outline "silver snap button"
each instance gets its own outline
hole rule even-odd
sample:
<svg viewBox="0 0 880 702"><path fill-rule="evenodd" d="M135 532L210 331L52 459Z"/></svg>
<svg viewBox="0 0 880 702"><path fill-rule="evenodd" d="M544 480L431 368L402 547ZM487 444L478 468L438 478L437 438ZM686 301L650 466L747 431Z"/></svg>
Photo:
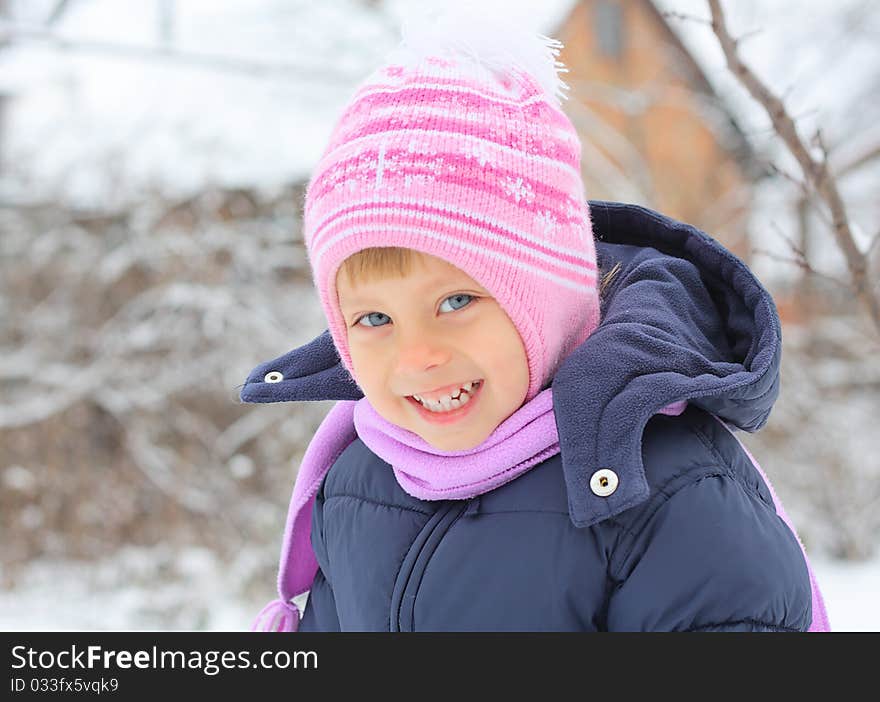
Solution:
<svg viewBox="0 0 880 702"><path fill-rule="evenodd" d="M282 381L284 378L283 374L277 371L271 371L264 376L264 381L268 383L276 383Z"/></svg>
<svg viewBox="0 0 880 702"><path fill-rule="evenodd" d="M590 487L594 494L604 497L612 494L617 488L619 481L617 474L613 471L607 468L603 468L595 472L592 476L590 482Z"/></svg>

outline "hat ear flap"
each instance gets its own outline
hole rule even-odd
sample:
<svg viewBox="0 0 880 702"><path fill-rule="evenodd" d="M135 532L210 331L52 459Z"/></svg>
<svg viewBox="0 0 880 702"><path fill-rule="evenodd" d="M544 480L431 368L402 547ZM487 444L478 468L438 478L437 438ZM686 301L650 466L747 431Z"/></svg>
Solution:
<svg viewBox="0 0 880 702"><path fill-rule="evenodd" d="M325 330L322 334L303 346L296 348L277 358L259 365L249 375L240 393L240 399L244 402L263 402L345 400L358 400L364 397L363 393L342 362L329 331Z"/></svg>

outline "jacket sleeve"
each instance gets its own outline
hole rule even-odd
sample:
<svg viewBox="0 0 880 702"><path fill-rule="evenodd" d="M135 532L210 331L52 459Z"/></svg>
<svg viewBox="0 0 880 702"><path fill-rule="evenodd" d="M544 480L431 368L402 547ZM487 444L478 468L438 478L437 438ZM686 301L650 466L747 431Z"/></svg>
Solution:
<svg viewBox="0 0 880 702"><path fill-rule="evenodd" d="M704 474L670 494L659 489L617 545L612 558L610 592L607 603L607 628L612 631L807 631L811 621L811 585L806 563L796 537L776 513L775 508L723 471Z"/></svg>
<svg viewBox="0 0 880 702"><path fill-rule="evenodd" d="M311 586L299 628L300 632L339 632L340 628L333 591L329 577L329 565L325 546L323 540L323 505L324 487L323 482L316 496L312 514L311 529L311 541L319 566L318 570Z"/></svg>

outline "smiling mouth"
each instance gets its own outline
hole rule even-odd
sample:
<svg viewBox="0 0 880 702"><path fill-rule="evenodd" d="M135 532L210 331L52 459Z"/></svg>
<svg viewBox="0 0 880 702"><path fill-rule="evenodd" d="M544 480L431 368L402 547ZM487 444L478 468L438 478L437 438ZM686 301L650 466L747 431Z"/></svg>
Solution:
<svg viewBox="0 0 880 702"><path fill-rule="evenodd" d="M462 391L460 398L466 397L464 402L458 399L446 403L434 404L431 408L427 407L413 396L407 396L407 400L416 408L422 418L430 422L443 424L457 421L470 413L480 397L484 382L482 378L473 383L470 392Z"/></svg>
<svg viewBox="0 0 880 702"><path fill-rule="evenodd" d="M451 384L434 390L407 395L407 399L414 399L433 406L440 410L442 399L459 400L468 395L474 395L479 388L484 383L483 379L476 379L457 384ZM425 396L435 395L442 390L447 391L434 398L427 397Z"/></svg>

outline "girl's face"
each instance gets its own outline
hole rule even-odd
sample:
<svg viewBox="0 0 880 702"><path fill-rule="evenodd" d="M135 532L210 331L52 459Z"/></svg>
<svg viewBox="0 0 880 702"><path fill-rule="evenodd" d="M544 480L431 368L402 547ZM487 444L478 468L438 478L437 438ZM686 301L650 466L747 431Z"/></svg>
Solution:
<svg viewBox="0 0 880 702"><path fill-rule="evenodd" d="M429 444L442 451L468 450L480 444L524 402L530 381L525 347L512 321L488 291L455 266L430 254L417 254L415 269L405 277L389 277L352 284L341 270L337 277L339 304L346 323L348 345L357 382L375 411L386 420L418 435ZM474 381L480 381L468 394L467 402L454 409L465 396L455 400L460 388ZM412 396L417 395L424 401L443 399L434 412L424 407Z"/></svg>

